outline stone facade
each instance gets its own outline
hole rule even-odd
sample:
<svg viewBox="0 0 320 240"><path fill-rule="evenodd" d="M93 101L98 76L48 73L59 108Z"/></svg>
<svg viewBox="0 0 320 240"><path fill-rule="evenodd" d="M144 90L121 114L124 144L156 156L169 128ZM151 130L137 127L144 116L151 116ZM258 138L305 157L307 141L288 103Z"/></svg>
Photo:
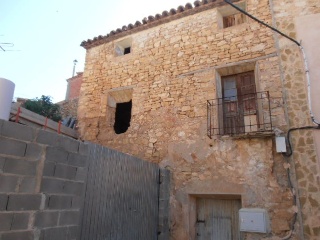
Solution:
<svg viewBox="0 0 320 240"><path fill-rule="evenodd" d="M60 107L60 110L62 118L64 119L68 117L70 117L77 118L77 114L78 104L79 99L78 98L74 98L76 99L66 100L62 101L58 103Z"/></svg>
<svg viewBox="0 0 320 240"><path fill-rule="evenodd" d="M83 139L101 144L159 164L172 172L172 181L170 206L171 210L171 239L195 239L196 231L196 199L203 197L240 196L242 208L261 208L266 209L270 218L271 232L266 234L252 233L244 233L243 239L277 239L291 234L293 221L296 225L291 239L303 239L302 222L306 239L312 239L319 234L316 222L310 223L319 215L317 211L309 218L305 215L313 208L312 203L317 203L316 196L319 192L317 178L310 173L316 162L311 132L296 132L292 134L294 153L293 157L298 177L299 192L303 209L296 222L294 217L298 209L294 202L294 197L288 183L287 170L290 165L291 177L295 179L293 161L289 159L291 165L287 164L287 159L275 151L275 143L273 134L262 137L255 135L238 138L231 136L207 136L207 101L221 95L221 77L250 70L254 71L257 91L269 91L272 122L273 127L285 132L291 127L309 124L303 67L298 49L290 44L286 48L287 40L279 39L270 30L247 17L243 24L221 29L221 15L233 9L221 1L196 1L194 9L187 4L185 8L162 15L167 17L150 17L140 25L128 26L128 31L118 31L82 44L87 50L86 63L78 108L79 128ZM284 21L282 11L287 11L286 5L279 1L257 0L246 0L246 10L268 24L276 23L279 29L289 29L288 35L294 37L292 20ZM116 134L114 128L116 104L130 101L132 99L132 111L130 125L127 131L121 134ZM130 43L130 54L119 56L115 53L115 48L122 42ZM310 158L312 165L300 160ZM311 178L310 183L303 178Z"/></svg>
<svg viewBox="0 0 320 240"><path fill-rule="evenodd" d="M293 169L295 167L299 195L303 226L303 230L305 239L319 239L320 235L320 223L319 219L320 213L320 190L319 186L320 174L320 160L316 153L313 133L316 130L299 130L292 133L293 150L293 155L290 161ZM306 74L305 72L302 53L297 45L282 37L276 36L277 42L277 46L280 57L280 65L282 68L282 76L284 87L284 97L287 103L288 121L288 128L308 126L314 125L311 121L308 107ZM277 28L282 30L287 35L300 41L297 37L297 33L296 22L299 17L318 14L320 13L320 5L319 1L313 0L291 1L282 1L272 0L274 21ZM309 72L313 73L318 70L314 68ZM318 99L318 96L313 97Z"/></svg>

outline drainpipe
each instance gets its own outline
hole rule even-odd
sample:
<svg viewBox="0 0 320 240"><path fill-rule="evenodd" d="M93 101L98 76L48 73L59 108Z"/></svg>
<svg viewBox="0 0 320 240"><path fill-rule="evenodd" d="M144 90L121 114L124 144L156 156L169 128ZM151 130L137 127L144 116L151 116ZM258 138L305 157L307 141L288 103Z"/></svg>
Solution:
<svg viewBox="0 0 320 240"><path fill-rule="evenodd" d="M316 120L312 110L311 95L311 90L310 77L307 59L306 56L303 46L296 40L283 33L277 29L263 22L245 11L228 0L223 0L227 3L239 11L257 22L270 29L284 37L295 43L300 49L302 53L304 61L304 65L306 76L307 81L308 101L309 111L310 117L312 121L315 125L320 126L320 121Z"/></svg>

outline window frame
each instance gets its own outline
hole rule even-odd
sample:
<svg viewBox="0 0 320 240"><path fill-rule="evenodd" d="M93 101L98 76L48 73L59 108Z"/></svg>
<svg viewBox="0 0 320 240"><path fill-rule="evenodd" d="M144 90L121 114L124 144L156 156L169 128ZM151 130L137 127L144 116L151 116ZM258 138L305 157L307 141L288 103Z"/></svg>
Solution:
<svg viewBox="0 0 320 240"><path fill-rule="evenodd" d="M253 72L254 81L255 85L255 91L256 93L260 91L259 76L258 66L255 61L242 64L236 64L231 66L216 68L216 72L215 76L216 80L216 94L218 101L217 111L217 115L215 121L217 121L219 130L222 134L220 135L231 135L228 133L226 133L224 125L225 125L224 111L223 96L224 98L223 91L223 78L229 76L236 75L240 75L249 72ZM259 100L257 100L257 104L256 113L257 123L263 122L263 118L262 113L261 104ZM244 134L248 132L252 132L245 129L245 123L244 125L244 131L241 133L234 133L237 134ZM259 131L259 123L257 126L257 131ZM244 117L242 121L245 121Z"/></svg>
<svg viewBox="0 0 320 240"><path fill-rule="evenodd" d="M243 13L239 13L239 11L231 6L227 5L228 6L224 6L217 9L217 16L218 28L221 29L226 29L231 27L238 26L247 22L247 18ZM247 6L246 1L242 1L244 2L236 3L235 4L235 5L242 9L246 11ZM225 26L226 22L226 18L231 17L234 16L234 24L229 26ZM241 18L241 22L240 20Z"/></svg>
<svg viewBox="0 0 320 240"><path fill-rule="evenodd" d="M132 53L132 38L127 38L122 40L121 40L115 43L114 49L114 53L116 57L128 55ZM128 50L129 48L129 52Z"/></svg>
<svg viewBox="0 0 320 240"><path fill-rule="evenodd" d="M117 134L115 131L114 126L116 119L116 115L115 117L117 106L117 104L122 103L127 103L133 100L133 86L126 86L128 87L123 87L111 89L107 92L107 112L106 110L107 115L106 116L109 127L112 127L115 134ZM131 116L128 129L124 132L119 134L127 133L130 128L132 120L133 113L133 109L134 105L132 103L131 108Z"/></svg>

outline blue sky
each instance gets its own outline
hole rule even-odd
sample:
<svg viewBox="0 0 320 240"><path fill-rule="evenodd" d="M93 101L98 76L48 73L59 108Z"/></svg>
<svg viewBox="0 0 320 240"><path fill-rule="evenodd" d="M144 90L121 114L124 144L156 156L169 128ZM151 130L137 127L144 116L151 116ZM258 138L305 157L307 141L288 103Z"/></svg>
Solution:
<svg viewBox="0 0 320 240"><path fill-rule="evenodd" d="M181 5L185 5L189 1L183 0L95 0L88 1L74 0L0 0L0 43L14 43L13 47L1 44L6 51L0 50L0 77L12 80L16 84L14 97L33 98L43 95L51 96L54 102L64 100L67 84L66 80L72 76L73 60L77 59L76 71L84 71L85 49L79 46L81 42L99 35L105 35L115 29L144 18Z"/></svg>

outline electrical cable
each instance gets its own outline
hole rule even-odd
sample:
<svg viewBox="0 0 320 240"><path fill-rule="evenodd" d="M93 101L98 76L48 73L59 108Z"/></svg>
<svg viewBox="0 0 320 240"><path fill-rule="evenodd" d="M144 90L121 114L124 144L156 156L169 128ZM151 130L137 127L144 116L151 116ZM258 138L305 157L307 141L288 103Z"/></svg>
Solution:
<svg viewBox="0 0 320 240"><path fill-rule="evenodd" d="M320 125L316 126L306 126L302 127L292 128L288 130L286 138L287 138L288 145L289 151L289 153L283 153L284 156L288 157L292 156L293 152L291 143L290 138L291 132L298 130L311 129L319 129L320 131Z"/></svg>
<svg viewBox="0 0 320 240"><path fill-rule="evenodd" d="M316 126L306 126L302 127L292 128L288 130L286 138L287 138L289 153L282 153L282 155L287 158L285 158L287 163L290 166L290 164L288 159L293 153L291 142L290 140L291 132L298 130L315 129L316 129L320 130L320 125ZM289 167L288 166L287 171L289 186L292 192L293 196L294 196L293 201L294 206L298 205L297 204L297 198L296 191L292 183L290 175L290 167ZM281 239L283 240L290 239L294 230L294 226L297 219L297 212L295 212L293 218L291 225L291 230L289 234L285 237Z"/></svg>

